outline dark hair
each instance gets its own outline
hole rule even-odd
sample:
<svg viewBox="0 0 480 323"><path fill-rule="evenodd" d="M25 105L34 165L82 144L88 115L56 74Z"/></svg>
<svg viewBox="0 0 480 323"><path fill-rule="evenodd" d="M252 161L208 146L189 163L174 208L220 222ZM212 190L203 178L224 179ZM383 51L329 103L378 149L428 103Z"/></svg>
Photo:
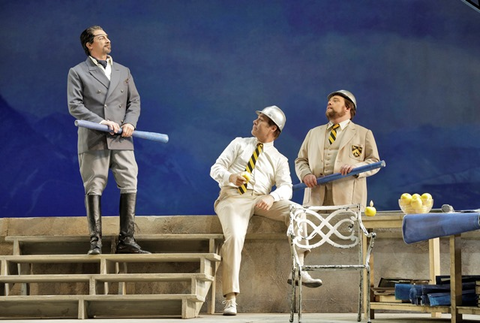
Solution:
<svg viewBox="0 0 480 323"><path fill-rule="evenodd" d="M87 56L91 55L90 54L90 52L86 45L88 43L93 43L94 39L94 34L92 33L96 30L103 30L103 28L99 26L91 26L83 31L80 36L80 38L81 44Z"/></svg>
<svg viewBox="0 0 480 323"><path fill-rule="evenodd" d="M345 102L345 106L350 109L350 114L351 116L350 120L354 120L353 119L356 114L356 108L354 103L349 99L345 97L344 96Z"/></svg>
<svg viewBox="0 0 480 323"><path fill-rule="evenodd" d="M271 126L276 126L277 128L274 134L275 139L278 138L281 132L279 126L271 119L267 116L264 114L263 114L267 120L270 127Z"/></svg>

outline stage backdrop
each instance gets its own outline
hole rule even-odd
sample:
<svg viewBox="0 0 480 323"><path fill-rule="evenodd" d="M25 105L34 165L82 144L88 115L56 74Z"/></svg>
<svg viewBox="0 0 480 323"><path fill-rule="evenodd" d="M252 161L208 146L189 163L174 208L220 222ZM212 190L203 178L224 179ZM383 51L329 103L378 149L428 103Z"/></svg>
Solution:
<svg viewBox="0 0 480 323"><path fill-rule="evenodd" d="M86 59L79 40L80 32L91 25L102 25L112 41L112 58L116 61L130 67L142 99L142 112L137 129L168 134L171 140L166 144L135 139L139 168L138 215L193 215L214 214L213 207L219 188L209 175L210 167L229 142L237 136L249 136L256 111L270 105L279 105L287 115L286 127L275 146L289 158L293 184L298 183L293 163L307 130L325 122L326 97L332 90L348 89L356 95L359 111L354 122L372 129L382 158L388 166L368 180L368 198L373 200L378 210L398 209L397 199L404 192L432 193L437 208L446 202L459 209L480 207L479 137L480 93L480 44L478 37L480 14L459 0L344 0L340 1L266 0L125 0L79 1L65 0L1 0L0 5L1 36L0 85L1 156L0 217L71 216L84 215L83 188L78 169L74 120L68 113L66 91L68 69ZM103 201L105 215L118 215L118 190L111 176ZM302 201L302 191L295 191L293 200Z"/></svg>

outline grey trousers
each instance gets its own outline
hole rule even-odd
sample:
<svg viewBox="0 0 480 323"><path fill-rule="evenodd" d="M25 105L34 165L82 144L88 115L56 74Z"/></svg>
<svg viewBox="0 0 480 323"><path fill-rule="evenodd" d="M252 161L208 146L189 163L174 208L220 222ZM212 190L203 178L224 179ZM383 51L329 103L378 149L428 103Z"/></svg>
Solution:
<svg viewBox="0 0 480 323"><path fill-rule="evenodd" d="M136 193L137 189L137 182L138 168L133 150L97 150L95 151L89 151L78 155L80 171L83 182L86 195L102 195L108 181L108 177L109 169L111 169L115 179L117 186L120 190L121 194L132 193Z"/></svg>

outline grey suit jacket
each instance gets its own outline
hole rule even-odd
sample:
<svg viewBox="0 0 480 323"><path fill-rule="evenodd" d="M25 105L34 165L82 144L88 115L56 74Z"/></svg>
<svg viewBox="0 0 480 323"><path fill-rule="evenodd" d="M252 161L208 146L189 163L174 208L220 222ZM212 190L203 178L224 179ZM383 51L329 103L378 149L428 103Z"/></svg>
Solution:
<svg viewBox="0 0 480 323"><path fill-rule="evenodd" d="M68 74L67 95L69 111L72 116L79 120L84 120L99 123L103 120L109 120L114 121L121 125L125 123L129 123L136 127L140 113L140 97L129 69L123 65L113 62L110 82L104 72L88 57L85 61L70 69ZM78 154L91 150L133 150L133 139L119 136L113 136L108 133L78 127Z"/></svg>

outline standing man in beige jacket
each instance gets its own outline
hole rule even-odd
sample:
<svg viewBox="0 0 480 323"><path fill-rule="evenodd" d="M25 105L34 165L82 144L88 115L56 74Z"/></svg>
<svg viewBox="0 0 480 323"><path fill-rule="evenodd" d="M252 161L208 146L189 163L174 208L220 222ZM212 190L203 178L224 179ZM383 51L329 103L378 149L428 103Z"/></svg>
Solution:
<svg viewBox="0 0 480 323"><path fill-rule="evenodd" d="M356 124L352 121L356 113L357 106L355 96L347 90L339 90L329 94L326 112L328 123L311 129L306 136L295 161L295 168L298 179L307 186L304 193L303 206L327 206L349 204L361 204L363 210L367 202L367 190L366 177L376 174L379 169L364 172L354 176L350 176L321 185L317 185L317 178L335 173L346 175L355 168L380 161L375 140L372 131Z"/></svg>

